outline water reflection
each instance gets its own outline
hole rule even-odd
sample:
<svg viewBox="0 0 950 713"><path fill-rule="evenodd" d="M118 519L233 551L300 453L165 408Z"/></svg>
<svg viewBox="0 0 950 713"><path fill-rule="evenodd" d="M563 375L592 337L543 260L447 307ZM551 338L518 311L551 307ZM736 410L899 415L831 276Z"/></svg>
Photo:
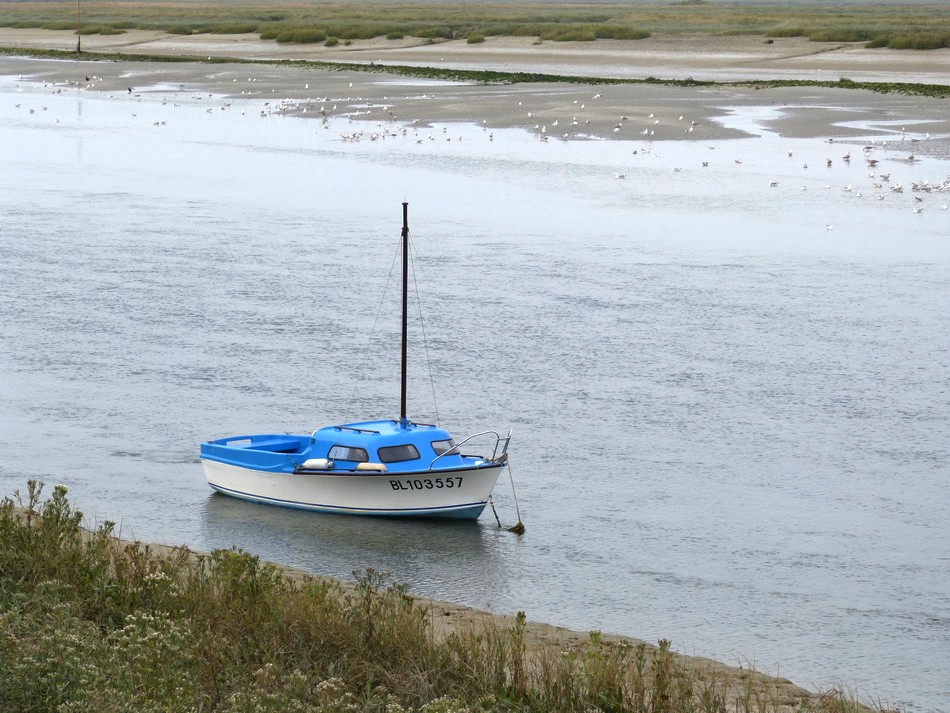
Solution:
<svg viewBox="0 0 950 713"><path fill-rule="evenodd" d="M266 552L268 558L290 566L339 577L350 577L354 571L371 568L390 574L393 582L412 582L412 593L436 596L431 586L438 582L440 598L459 601L477 578L479 587L502 588L510 575L499 550L492 542L494 528L487 523L354 517L307 512L251 503L213 493L207 497L201 512L202 540L213 548L239 547L253 553ZM451 591L446 598L442 588L447 582Z"/></svg>

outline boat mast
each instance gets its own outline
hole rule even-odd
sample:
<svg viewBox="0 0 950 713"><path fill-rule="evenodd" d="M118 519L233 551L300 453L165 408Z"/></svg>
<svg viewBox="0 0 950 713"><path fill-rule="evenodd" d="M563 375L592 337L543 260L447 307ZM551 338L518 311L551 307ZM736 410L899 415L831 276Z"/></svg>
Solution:
<svg viewBox="0 0 950 713"><path fill-rule="evenodd" d="M408 219L408 202L403 202L402 253L403 280L402 289L402 332L401 355L401 399L400 422L403 426L408 426L407 411L407 349L408 327L407 317L408 297L408 255L409 247L408 240L409 236Z"/></svg>

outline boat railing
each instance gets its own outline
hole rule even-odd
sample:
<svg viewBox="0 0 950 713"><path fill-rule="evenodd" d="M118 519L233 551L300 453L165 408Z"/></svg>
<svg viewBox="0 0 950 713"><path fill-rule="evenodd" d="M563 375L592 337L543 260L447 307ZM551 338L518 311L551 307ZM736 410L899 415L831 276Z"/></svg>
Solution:
<svg viewBox="0 0 950 713"><path fill-rule="evenodd" d="M341 431L349 431L358 433L375 434L379 434L378 430L360 428L342 425L343 426L332 426ZM317 433L327 428L321 427L312 432L310 439L312 443L316 438Z"/></svg>
<svg viewBox="0 0 950 713"><path fill-rule="evenodd" d="M507 456L507 452L512 435L512 431L510 428L507 434L503 439L499 437L496 441L495 448L493 452L492 460L496 460L505 456ZM499 448L501 449L499 454Z"/></svg>
<svg viewBox="0 0 950 713"><path fill-rule="evenodd" d="M437 456L430 464L429 469L432 470L436 462L444 456L457 454L465 456L461 454L460 447L466 443L480 437L490 435L495 437L495 442L489 462L504 462L507 458L507 451L511 438L512 432L510 429L505 437L500 436L498 432L493 430L485 431L470 435L458 443L452 448Z"/></svg>

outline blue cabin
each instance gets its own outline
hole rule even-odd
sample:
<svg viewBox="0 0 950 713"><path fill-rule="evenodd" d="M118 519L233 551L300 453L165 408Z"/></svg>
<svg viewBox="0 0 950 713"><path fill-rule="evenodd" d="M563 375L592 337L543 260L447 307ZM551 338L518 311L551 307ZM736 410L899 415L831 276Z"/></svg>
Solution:
<svg viewBox="0 0 950 713"><path fill-rule="evenodd" d="M477 467L487 460L481 456L460 454L452 437L445 429L433 425L391 420L375 420L321 428L310 435L282 434L267 434L232 437L201 443L201 458L271 472L324 472L335 473L378 472L405 473Z"/></svg>
<svg viewBox="0 0 950 713"><path fill-rule="evenodd" d="M432 425L387 420L383 421L370 421L322 428L314 432L306 455L308 459L324 459L332 463L332 469L371 470L384 470L390 472L402 472L425 471L431 468L440 470L471 466L473 457L465 458L459 454L454 440L446 430Z"/></svg>

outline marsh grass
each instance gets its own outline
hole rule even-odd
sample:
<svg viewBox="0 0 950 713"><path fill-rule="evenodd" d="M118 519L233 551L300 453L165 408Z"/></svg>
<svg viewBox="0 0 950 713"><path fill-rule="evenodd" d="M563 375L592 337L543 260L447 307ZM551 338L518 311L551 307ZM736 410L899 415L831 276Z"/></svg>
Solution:
<svg viewBox="0 0 950 713"><path fill-rule="evenodd" d="M929 50L950 47L950 33L933 33L924 32L916 34L906 33L899 33L883 35L873 39L868 43L868 47L886 47L890 49L902 49Z"/></svg>
<svg viewBox="0 0 950 713"><path fill-rule="evenodd" d="M81 27L81 31L77 34L86 35L90 35L97 34L106 36L107 35L117 35L124 34L126 30L117 26L109 25L96 25L88 26Z"/></svg>
<svg viewBox="0 0 950 713"><path fill-rule="evenodd" d="M427 712L474 711L631 711L639 713L778 711L783 704L762 677L739 688L720 674L686 670L665 640L655 649L642 643L608 642L595 631L586 643L566 651L528 643L526 618L521 612L510 626L468 624L437 636L430 611L416 602L402 585L389 585L385 576L370 569L357 574L355 586L311 578L293 579L274 566L235 548L200 556L183 549L154 551L150 546L116 540L111 521L91 531L82 528L82 514L71 506L61 485L43 501L41 484L30 480L26 492L0 502L0 709L28 712L115 713L122 711L224 711L229 713L315 711ZM791 702L800 713L866 711L853 697L832 692Z"/></svg>
<svg viewBox="0 0 950 713"><path fill-rule="evenodd" d="M489 2L373 2L305 4L263 0L256 2L234 2L222 0L184 0L170 4L139 0L126 3L83 3L83 21L98 27L173 31L181 33L182 28L220 34L257 33L264 39L286 38L286 42L324 41L305 39L322 34L343 39L361 39L399 35L407 37L461 39L476 31L486 36L517 36L560 41L590 41L606 38L634 40L661 33L756 34L771 37L803 36L819 42L872 42L873 46L926 49L946 46L950 32L950 15L941 3L880 4L822 4L802 3L751 5L690 1L674 3L532 4ZM75 29L76 4L71 0L27 1L0 3L0 26Z"/></svg>

